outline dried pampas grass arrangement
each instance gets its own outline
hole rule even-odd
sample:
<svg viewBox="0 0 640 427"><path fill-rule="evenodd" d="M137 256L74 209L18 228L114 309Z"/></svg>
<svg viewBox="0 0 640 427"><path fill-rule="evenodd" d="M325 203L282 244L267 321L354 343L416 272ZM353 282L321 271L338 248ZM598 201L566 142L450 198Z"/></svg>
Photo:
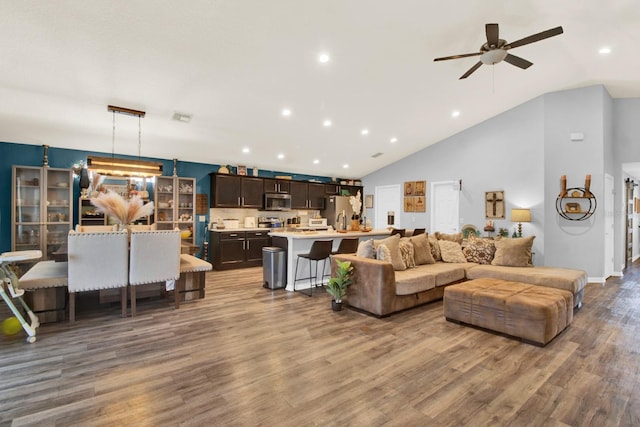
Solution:
<svg viewBox="0 0 640 427"><path fill-rule="evenodd" d="M91 198L91 204L95 206L97 210L114 219L120 222L120 224L126 225L142 217L153 214L154 208L153 201L145 204L139 196L135 196L127 201L119 194L109 190L108 192L99 194L98 197Z"/></svg>

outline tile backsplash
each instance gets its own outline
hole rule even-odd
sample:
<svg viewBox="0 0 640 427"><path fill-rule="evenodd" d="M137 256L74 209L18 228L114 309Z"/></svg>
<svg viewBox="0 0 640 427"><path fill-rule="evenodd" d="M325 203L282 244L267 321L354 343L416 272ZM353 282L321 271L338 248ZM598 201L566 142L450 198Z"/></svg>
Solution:
<svg viewBox="0 0 640 427"><path fill-rule="evenodd" d="M320 211L316 210L306 210L276 211L264 211L256 209L221 208L210 208L209 213L210 222L215 223L220 220L229 219L238 219L241 226L244 222L244 218L249 217L259 217L278 218L282 219L286 222L286 218L300 217L301 221L301 224L308 224L308 218L312 218L320 215Z"/></svg>

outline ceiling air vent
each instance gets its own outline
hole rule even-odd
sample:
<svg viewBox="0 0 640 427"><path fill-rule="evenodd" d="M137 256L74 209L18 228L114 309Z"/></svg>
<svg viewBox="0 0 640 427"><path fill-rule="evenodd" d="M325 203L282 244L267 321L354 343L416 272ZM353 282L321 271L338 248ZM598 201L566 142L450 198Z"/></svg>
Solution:
<svg viewBox="0 0 640 427"><path fill-rule="evenodd" d="M371 156L372 158L376 158L384 154L380 152L379 152L377 153L376 153Z"/></svg>
<svg viewBox="0 0 640 427"><path fill-rule="evenodd" d="M172 119L178 121L186 123L189 123L191 119L191 115L175 112L173 115Z"/></svg>

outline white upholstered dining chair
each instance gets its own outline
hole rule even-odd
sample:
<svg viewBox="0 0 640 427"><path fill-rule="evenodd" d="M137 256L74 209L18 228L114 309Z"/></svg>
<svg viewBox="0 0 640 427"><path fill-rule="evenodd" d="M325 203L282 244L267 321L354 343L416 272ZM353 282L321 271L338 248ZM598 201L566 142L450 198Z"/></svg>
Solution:
<svg viewBox="0 0 640 427"><path fill-rule="evenodd" d="M128 232L86 232L78 233L70 230L68 237L68 281L69 303L69 317L71 322L75 322L75 294L79 292L118 288L121 288L121 295L122 317L126 317L127 305L126 289L128 282Z"/></svg>
<svg viewBox="0 0 640 427"><path fill-rule="evenodd" d="M179 230L161 230L139 231L132 230L130 234L130 249L129 280L131 304L131 313L132 317L136 315L136 286L151 283L165 282L170 280L175 281L180 277L180 246L181 242Z"/></svg>

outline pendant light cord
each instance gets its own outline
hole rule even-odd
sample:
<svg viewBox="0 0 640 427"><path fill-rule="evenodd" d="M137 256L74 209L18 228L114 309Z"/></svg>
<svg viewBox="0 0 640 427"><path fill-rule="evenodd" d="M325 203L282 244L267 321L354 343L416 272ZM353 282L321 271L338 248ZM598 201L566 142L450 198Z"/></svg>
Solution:
<svg viewBox="0 0 640 427"><path fill-rule="evenodd" d="M139 123L138 142L138 160L140 160L141 154L141 117L142 116L138 115Z"/></svg>
<svg viewBox="0 0 640 427"><path fill-rule="evenodd" d="M116 120L115 115L115 111L113 111L112 130L112 158L114 158L115 146L115 122Z"/></svg>

